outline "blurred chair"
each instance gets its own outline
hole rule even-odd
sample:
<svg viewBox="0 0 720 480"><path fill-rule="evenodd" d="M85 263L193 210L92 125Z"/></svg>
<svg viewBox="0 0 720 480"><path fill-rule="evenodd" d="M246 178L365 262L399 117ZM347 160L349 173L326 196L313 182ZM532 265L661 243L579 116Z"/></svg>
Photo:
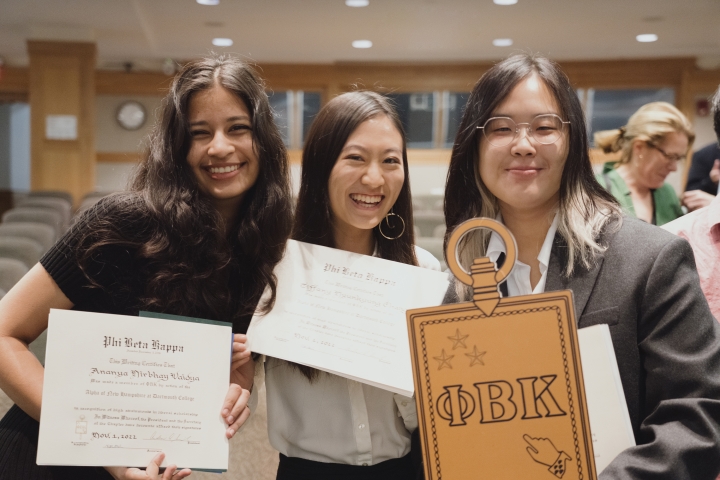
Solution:
<svg viewBox="0 0 720 480"><path fill-rule="evenodd" d="M38 242L43 248L44 252L50 249L54 243L56 239L55 229L49 225L43 223L33 222L15 222L13 223L0 223L0 236L22 237L29 238Z"/></svg>
<svg viewBox="0 0 720 480"><path fill-rule="evenodd" d="M57 239L64 231L62 228L62 219L60 214L54 209L41 207L18 207L7 211L2 215L2 223L33 222L44 223L54 228Z"/></svg>
<svg viewBox="0 0 720 480"><path fill-rule="evenodd" d="M64 200L71 205L73 205L73 199L72 195L68 192L64 191L32 191L27 194L28 197L39 198L59 198Z"/></svg>
<svg viewBox="0 0 720 480"><path fill-rule="evenodd" d="M19 237L0 237L0 257L15 259L22 261L28 269L32 268L38 261L42 255L43 249L39 243L31 239Z"/></svg>
<svg viewBox="0 0 720 480"><path fill-rule="evenodd" d="M422 237L432 237L435 229L438 225L445 225L445 220L443 212L432 212L426 211L424 212L418 212L414 214L414 223L420 230Z"/></svg>
<svg viewBox="0 0 720 480"><path fill-rule="evenodd" d="M413 195L413 207L415 211L443 212L443 205L444 197L440 195Z"/></svg>
<svg viewBox="0 0 720 480"><path fill-rule="evenodd" d="M14 258L0 258L0 288L6 292L10 290L29 270L25 263Z"/></svg>
<svg viewBox="0 0 720 480"><path fill-rule="evenodd" d="M33 207L50 208L57 211L61 215L63 232L69 226L72 215L72 204L61 198L55 197L35 197L31 196L19 202L14 206L19 207Z"/></svg>
<svg viewBox="0 0 720 480"><path fill-rule="evenodd" d="M446 227L445 223L440 225L436 226L433 231L433 237L436 238L444 238L446 231Z"/></svg>

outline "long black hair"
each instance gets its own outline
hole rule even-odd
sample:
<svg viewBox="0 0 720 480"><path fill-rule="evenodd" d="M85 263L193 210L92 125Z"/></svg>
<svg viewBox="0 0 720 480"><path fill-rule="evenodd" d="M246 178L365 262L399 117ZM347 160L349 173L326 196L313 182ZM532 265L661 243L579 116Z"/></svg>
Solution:
<svg viewBox="0 0 720 480"><path fill-rule="evenodd" d="M299 241L335 248L332 225L333 219L329 196L329 181L331 172L350 136L361 123L378 115L385 115L391 120L403 139L402 153L404 176L404 182L392 211L404 219L404 232L399 221L389 225L383 220L383 231L390 237L401 236L393 241L382 236L377 225L373 230L379 256L385 259L417 266L418 262L414 250L413 218L405 135L400 119L389 100L381 95L370 91L354 91L337 96L321 109L310 128L303 153L301 182L292 237ZM318 370L303 365L291 364L311 381L317 377Z"/></svg>
<svg viewBox="0 0 720 480"><path fill-rule="evenodd" d="M577 95L568 78L557 64L546 58L525 54L517 54L495 65L483 75L474 87L466 106L453 147L446 185L444 208L447 229L445 247L454 228L467 219L479 216L495 218L499 210L497 199L484 184L479 174L481 131L475 127L483 125L517 85L531 75L537 75L545 84L557 102L562 119L570 122L567 158L562 175L559 196L559 214L558 231L568 244L568 263L564 272L569 275L577 264L588 266L592 263L596 252L604 250L595 242L598 233L610 218L619 215L620 209L615 199L596 181L589 156L587 130L584 114ZM464 264L484 254L489 236L485 233L471 232L460 247L460 256Z"/></svg>
<svg viewBox="0 0 720 480"><path fill-rule="evenodd" d="M81 266L89 262L102 246L120 244L131 248L142 261L146 282L138 307L148 310L205 317L234 322L234 331L244 331L266 286L270 287L271 295L259 310L268 311L275 302L276 280L272 271L282 256L292 223L287 153L273 116L262 82L247 64L231 56L214 56L186 64L177 75L160 108L159 120L152 132L144 159L136 171L129 193L123 194L108 216L98 212L95 224L100 228L86 233L82 241ZM226 223L200 188L187 160L191 142L188 113L191 96L219 84L242 100L251 114L253 145L259 160L259 176L246 194L236 218ZM141 228L133 235L118 230L125 218L141 216Z"/></svg>

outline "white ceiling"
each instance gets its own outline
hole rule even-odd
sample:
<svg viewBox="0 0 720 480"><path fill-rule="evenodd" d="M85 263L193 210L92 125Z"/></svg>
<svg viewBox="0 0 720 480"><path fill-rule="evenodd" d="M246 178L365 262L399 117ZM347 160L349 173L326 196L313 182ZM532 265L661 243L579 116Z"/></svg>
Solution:
<svg viewBox="0 0 720 480"><path fill-rule="evenodd" d="M26 39L93 40L97 42L99 68L118 68L123 62L132 61L137 69L158 69L165 58L182 59L205 54L210 50L230 52L246 56L259 63L318 63L379 61L428 62L483 61L499 59L517 50L538 52L559 60L606 59L689 56L698 57L704 66L720 66L720 0L521 0L514 6L497 6L490 0L371 0L368 8L345 7L344 0L221 0L220 6L202 6L191 0L0 0L0 54L10 66L27 64ZM636 41L635 35L653 32L659 36L658 42L642 44ZM213 37L230 37L235 44L229 48L212 47ZM351 42L357 39L370 39L374 45L365 51L352 48ZM493 47L492 39L513 38L513 47Z"/></svg>

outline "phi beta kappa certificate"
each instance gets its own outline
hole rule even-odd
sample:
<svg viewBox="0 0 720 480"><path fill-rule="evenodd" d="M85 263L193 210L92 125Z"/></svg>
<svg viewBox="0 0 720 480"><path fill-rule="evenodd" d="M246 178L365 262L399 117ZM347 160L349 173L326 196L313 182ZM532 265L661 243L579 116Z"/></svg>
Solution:
<svg viewBox="0 0 720 480"><path fill-rule="evenodd" d="M447 274L405 264L291 240L287 245L285 255L274 271L277 278L277 294L274 308L266 315L255 315L248 330L248 344L251 351L312 367L407 396L412 396L414 392L406 316L407 309L440 305L449 283Z"/></svg>
<svg viewBox="0 0 720 480"><path fill-rule="evenodd" d="M230 324L204 321L200 323L154 318L125 316L61 310L50 311L37 461L39 465L123 466L144 467L159 452L166 452L165 463L196 469L225 471L228 464L228 441L225 435L226 428L220 413L229 382L232 334Z"/></svg>

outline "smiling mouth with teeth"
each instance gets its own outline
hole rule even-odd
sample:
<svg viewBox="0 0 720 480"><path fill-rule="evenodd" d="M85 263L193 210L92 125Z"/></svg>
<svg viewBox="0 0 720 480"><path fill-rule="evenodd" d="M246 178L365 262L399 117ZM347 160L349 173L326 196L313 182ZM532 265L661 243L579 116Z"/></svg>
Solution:
<svg viewBox="0 0 720 480"><path fill-rule="evenodd" d="M371 207L376 205L380 203L384 197L383 195L371 195L355 194L351 194L350 197L355 203L361 206Z"/></svg>
<svg viewBox="0 0 720 480"><path fill-rule="evenodd" d="M235 165L230 165L222 167L208 167L208 171L212 174L228 173L239 169L242 166L239 164L233 164Z"/></svg>

